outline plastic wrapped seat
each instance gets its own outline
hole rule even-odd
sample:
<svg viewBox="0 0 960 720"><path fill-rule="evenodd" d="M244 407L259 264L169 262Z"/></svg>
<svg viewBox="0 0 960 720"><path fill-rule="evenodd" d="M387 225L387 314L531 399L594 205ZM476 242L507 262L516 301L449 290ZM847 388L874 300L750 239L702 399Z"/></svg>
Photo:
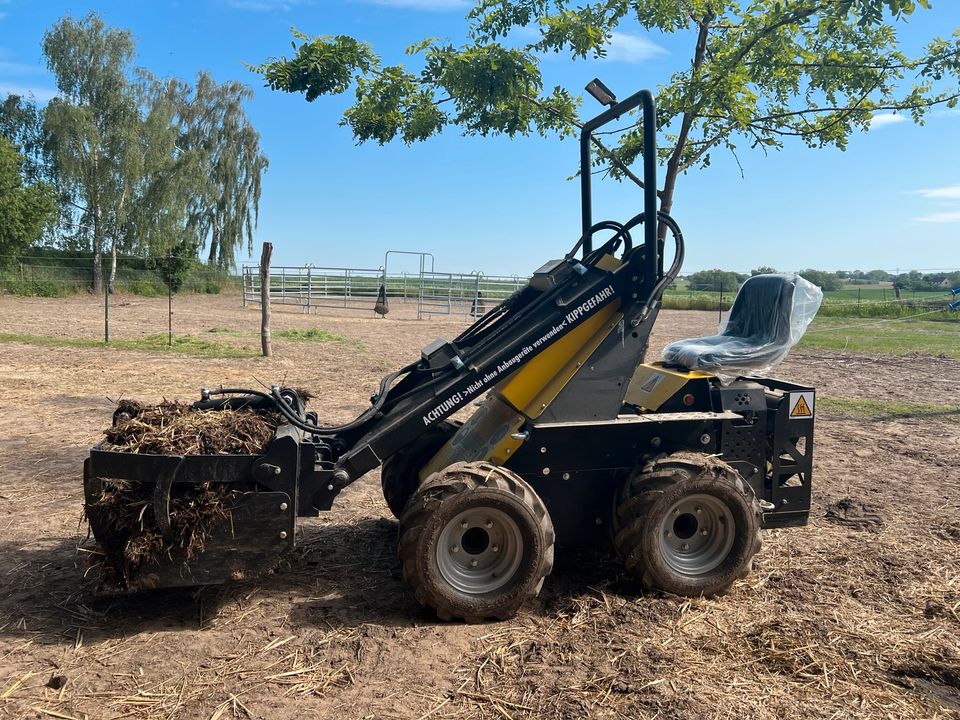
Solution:
<svg viewBox="0 0 960 720"><path fill-rule="evenodd" d="M797 274L765 274L751 277L740 288L725 324L718 335L681 340L668 345L663 352L663 360L666 364L695 370L746 370L757 372L771 368L783 360L790 348L800 340L822 303L822 290Z"/></svg>

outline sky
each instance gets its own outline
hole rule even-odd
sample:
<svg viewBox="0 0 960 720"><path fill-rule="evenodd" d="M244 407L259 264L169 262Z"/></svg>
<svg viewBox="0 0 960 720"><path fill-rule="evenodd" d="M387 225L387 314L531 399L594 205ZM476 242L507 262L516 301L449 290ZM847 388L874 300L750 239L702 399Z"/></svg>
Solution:
<svg viewBox="0 0 960 720"><path fill-rule="evenodd" d="M137 64L159 75L188 79L206 69L219 81L240 80L255 90L247 110L271 164L264 178L256 243L274 242L274 264L379 269L388 250L430 252L439 271L507 275L529 273L551 258L561 257L578 239L580 220L577 142L571 139L464 137L453 128L422 144L356 145L348 128L337 125L353 94L307 102L301 96L271 91L245 66L291 53L291 26L309 35L349 34L371 43L387 65L405 61L404 48L427 36L459 42L464 38L466 0L212 0L172 1L0 0L0 93L32 94L43 103L57 92L40 50L43 34L59 17L98 11L108 24L131 30L138 45ZM888 112L877 116L869 132L854 135L847 150L811 150L796 142L773 154L742 148L738 162L727 152L715 153L711 167L680 177L672 213L687 239L684 273L716 267L740 271L767 265L781 270L818 269L960 270L960 108L931 112L924 127ZM542 62L547 87L558 83L576 91L597 75L622 98L643 87L654 89L689 62L690 35L657 36L630 28L618 34L607 59L574 62L558 55ZM899 32L905 50L917 50L933 35L948 36L960 25L960 1L933 0L934 10L915 13ZM609 180L594 182L594 219L627 219L642 210L642 195L637 187ZM416 269L414 257L390 256L389 272ZM587 96L583 113L603 109Z"/></svg>

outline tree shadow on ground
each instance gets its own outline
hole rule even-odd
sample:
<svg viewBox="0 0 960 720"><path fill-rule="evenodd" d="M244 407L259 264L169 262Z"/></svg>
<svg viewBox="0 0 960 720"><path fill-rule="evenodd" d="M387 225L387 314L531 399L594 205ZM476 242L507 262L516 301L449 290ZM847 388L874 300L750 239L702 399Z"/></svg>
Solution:
<svg viewBox="0 0 960 720"><path fill-rule="evenodd" d="M14 542L0 543L4 582L0 597L0 639L13 637L30 638L35 642L61 645L77 643L79 633L87 643L147 632L203 629L250 606L252 598L277 610L270 615L286 615L291 629L325 626L356 627L367 624L398 628L440 624L432 612L418 605L403 580L396 554L397 522L381 518L365 518L355 522L306 525L299 531L297 548L271 572L252 581L202 588L175 588L124 595L97 596L95 572L86 573L84 552L77 552L78 536L22 545ZM601 586L609 592L631 595L637 591L619 580L620 566L604 552L559 551L554 569L539 599L530 606L547 612L570 603L568 599Z"/></svg>

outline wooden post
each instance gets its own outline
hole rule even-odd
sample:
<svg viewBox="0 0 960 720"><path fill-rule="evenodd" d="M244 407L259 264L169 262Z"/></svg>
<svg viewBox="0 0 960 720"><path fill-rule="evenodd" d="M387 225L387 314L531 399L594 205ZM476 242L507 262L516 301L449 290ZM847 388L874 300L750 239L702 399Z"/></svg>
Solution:
<svg viewBox="0 0 960 720"><path fill-rule="evenodd" d="M168 305L168 347L172 347L172 317L173 313L172 306L172 253L168 251L167 264Z"/></svg>
<svg viewBox="0 0 960 720"><path fill-rule="evenodd" d="M270 325L270 265L272 253L272 243L264 242L260 262L261 300L261 343L263 356L268 357L272 355Z"/></svg>

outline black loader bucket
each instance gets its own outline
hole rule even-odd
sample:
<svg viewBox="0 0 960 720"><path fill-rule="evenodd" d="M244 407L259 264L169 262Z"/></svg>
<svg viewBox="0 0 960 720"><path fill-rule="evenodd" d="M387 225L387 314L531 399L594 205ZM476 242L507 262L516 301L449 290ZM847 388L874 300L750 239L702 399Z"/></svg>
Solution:
<svg viewBox="0 0 960 720"><path fill-rule="evenodd" d="M100 592L127 592L165 587L205 585L252 578L275 565L280 555L293 547L298 498L298 478L303 470L312 470L312 452L302 442L302 433L290 425L280 425L263 455L166 455L126 452L109 449L106 442L94 447L84 465L85 512L98 547L94 555L100 571Z"/></svg>

